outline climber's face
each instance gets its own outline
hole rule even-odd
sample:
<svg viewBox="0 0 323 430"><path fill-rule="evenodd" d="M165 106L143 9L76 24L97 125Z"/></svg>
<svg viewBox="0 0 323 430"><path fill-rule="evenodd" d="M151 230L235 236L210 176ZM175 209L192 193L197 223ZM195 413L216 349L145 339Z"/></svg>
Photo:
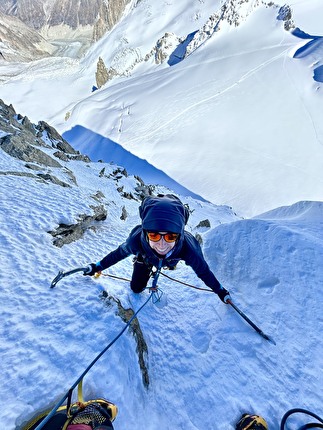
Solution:
<svg viewBox="0 0 323 430"><path fill-rule="evenodd" d="M148 232L147 234L150 247L160 255L164 256L165 255L174 247L179 236L178 234L165 232Z"/></svg>

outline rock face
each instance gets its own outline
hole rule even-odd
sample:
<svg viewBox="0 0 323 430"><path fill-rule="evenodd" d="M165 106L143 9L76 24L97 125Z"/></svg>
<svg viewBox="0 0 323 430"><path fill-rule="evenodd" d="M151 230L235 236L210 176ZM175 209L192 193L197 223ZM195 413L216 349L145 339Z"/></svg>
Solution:
<svg viewBox="0 0 323 430"><path fill-rule="evenodd" d="M48 24L52 26L64 23L75 29L79 23L82 25L93 24L95 20L94 16L98 13L98 7L97 5L100 0L91 0L79 2L78 0L55 0L50 3L44 0L8 0L0 5L0 10L5 14L17 17L28 26L36 30L40 30L44 26ZM90 8L90 3L92 3L92 7Z"/></svg>
<svg viewBox="0 0 323 430"><path fill-rule="evenodd" d="M115 0L111 1L101 1L98 12L98 17L94 25L93 34L93 41L97 41L104 35L106 31L110 30L119 20L121 16L130 0Z"/></svg>
<svg viewBox="0 0 323 430"><path fill-rule="evenodd" d="M43 121L41 121L36 125L31 123L27 117L16 113L12 105L7 105L0 99L0 148L9 154L14 157L27 162L37 163L44 166L55 167L62 167L58 160L62 159L66 160L71 159L76 159L86 161L90 161L88 157L84 157L64 140L55 129ZM50 148L55 150L52 156L41 149Z"/></svg>
<svg viewBox="0 0 323 430"><path fill-rule="evenodd" d="M84 0L81 2L78 0L55 0L49 14L47 24L51 27L53 27L61 24L65 24L74 29L80 26L84 26L89 25L93 26L96 21L99 11L102 0Z"/></svg>
<svg viewBox="0 0 323 430"><path fill-rule="evenodd" d="M76 183L75 177L71 171L62 165L60 161L68 162L70 160L75 160L89 162L89 157L82 155L64 140L54 128L50 126L45 122L41 121L36 125L31 123L28 117L17 114L11 104L7 105L0 99L0 148L10 156L25 162L25 167L34 172L0 172L1 175L23 175L35 178L42 181L51 182L59 186L68 187ZM58 168L63 171L66 178L66 182L58 178L50 170Z"/></svg>
<svg viewBox="0 0 323 430"><path fill-rule="evenodd" d="M108 80L108 72L104 63L104 62L100 56L97 64L96 79L97 88L101 88Z"/></svg>

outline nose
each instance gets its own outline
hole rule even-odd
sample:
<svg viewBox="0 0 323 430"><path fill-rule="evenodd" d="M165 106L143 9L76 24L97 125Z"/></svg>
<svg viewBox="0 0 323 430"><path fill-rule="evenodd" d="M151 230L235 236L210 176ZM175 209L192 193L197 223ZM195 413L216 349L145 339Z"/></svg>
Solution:
<svg viewBox="0 0 323 430"><path fill-rule="evenodd" d="M157 246L160 247L164 247L167 243L164 239L164 237L163 237L157 242Z"/></svg>

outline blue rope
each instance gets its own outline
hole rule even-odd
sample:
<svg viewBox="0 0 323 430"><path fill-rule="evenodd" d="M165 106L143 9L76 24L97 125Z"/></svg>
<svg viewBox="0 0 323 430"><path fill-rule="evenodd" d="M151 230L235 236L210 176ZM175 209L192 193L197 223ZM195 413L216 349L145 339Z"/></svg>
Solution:
<svg viewBox="0 0 323 430"><path fill-rule="evenodd" d="M93 366L110 347L116 342L130 325L139 313L149 301L152 298L153 294L150 294L148 298L141 307L137 310L117 336L101 351L85 370L81 375L74 383L68 391L58 403L54 407L49 413L46 417L34 430L38 430L42 429L45 424L53 417L58 409L64 402L75 388L82 380L84 377Z"/></svg>
<svg viewBox="0 0 323 430"><path fill-rule="evenodd" d="M289 416L295 413L301 413L306 414L318 420L322 424L316 423L312 423L306 424L299 429L300 430L310 428L323 428L323 423L323 419L314 413L311 412L305 409L299 408L294 408L285 413L281 421L280 430L284 430L285 428L285 424Z"/></svg>

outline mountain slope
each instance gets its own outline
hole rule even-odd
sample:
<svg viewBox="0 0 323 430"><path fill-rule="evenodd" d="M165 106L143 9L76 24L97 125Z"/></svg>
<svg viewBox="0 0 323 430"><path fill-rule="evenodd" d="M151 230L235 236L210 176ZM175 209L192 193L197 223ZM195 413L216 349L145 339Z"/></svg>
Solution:
<svg viewBox="0 0 323 430"><path fill-rule="evenodd" d="M280 208L254 219L241 220L227 207L186 198L182 200L190 205L191 213L187 229L201 238L206 259L224 286L230 289L234 301L257 324L277 341L275 346L265 341L229 307L220 302L216 295L188 287L161 275L158 285L164 293L164 308L150 302L141 311L138 318L148 349L145 359L149 374L149 387L144 387L134 337L126 331L84 378L84 398L107 397L118 405L119 414L115 422L115 430L128 429L171 430L184 428L190 430L233 430L237 420L243 412L260 413L267 421L270 429L277 429L282 416L289 408L302 407L320 414L322 378L321 313L322 291L322 202L305 202L289 207ZM90 363L125 327L115 303L105 297L112 294L126 308L137 310L149 296L147 291L137 297L131 293L127 281L104 276L94 279L77 274L64 278L51 290L50 285L59 269L68 270L97 260L120 244L139 221L138 210L142 189L138 191L138 178L127 176L121 167L105 163L94 163L84 158L77 160L69 147L64 148L62 139L52 130L40 128L7 107L2 107L0 139L1 212L0 258L2 263L0 297L2 308L0 330L1 371L2 379L0 391L3 399L0 418L0 428L19 430L24 422L38 412L57 403ZM14 139L23 139L60 163L61 167L44 165L37 160L31 163L3 151L3 144ZM82 236L59 247L54 244L53 232L63 225L68 227L92 216L96 205L106 208L106 218L87 223ZM204 287L189 267L179 263L175 271L162 273L190 285ZM129 257L105 272L128 280L132 271L132 261ZM293 421L297 429L305 421L299 414ZM155 187L154 192L166 192L162 187Z"/></svg>
<svg viewBox="0 0 323 430"><path fill-rule="evenodd" d="M80 62L63 59L59 65L53 58L51 63L37 62L24 76L17 74L5 80L1 88L5 101L12 102L31 118L39 118L39 112L62 133L79 126L118 144L162 170L179 183L212 202L230 205L242 216L252 216L279 206L291 204L301 200L322 200L323 134L320 114L322 102L321 83L312 76L321 63L320 40L302 55L294 58L294 53L308 41L286 30L294 25L308 34L318 32L318 17L323 4L317 0L293 2L291 18L282 12L283 2L226 2L225 12L221 2L206 1L198 4L186 0L162 5L148 1L133 4L117 25L96 44ZM92 93L98 57L101 57L114 78L106 83L100 90ZM82 151L86 153L85 142L90 147L89 152L94 153L101 141L84 139ZM28 102L29 93L40 102L32 104ZM194 47L183 60L184 47ZM143 31L137 32L138 21L142 26ZM162 63L156 63L156 57L165 59ZM105 150L100 146L100 159ZM110 161L108 149L106 159Z"/></svg>
<svg viewBox="0 0 323 430"><path fill-rule="evenodd" d="M144 75L135 72L133 77L119 83L112 83L89 99L77 104L75 121L72 113L68 122L57 125L61 130L79 123L121 144L127 149L157 166L186 186L211 201L229 204L244 215L250 215L302 199L322 199L323 184L321 174L323 163L322 139L323 133L317 106L322 102L320 92L315 89L317 85L306 73L304 66L291 57L291 51L300 41L284 30L273 9L259 8L238 29L216 34L195 52L175 66ZM103 105L108 100L114 100L92 116L88 114L90 102ZM173 163L168 162L170 153Z"/></svg>

